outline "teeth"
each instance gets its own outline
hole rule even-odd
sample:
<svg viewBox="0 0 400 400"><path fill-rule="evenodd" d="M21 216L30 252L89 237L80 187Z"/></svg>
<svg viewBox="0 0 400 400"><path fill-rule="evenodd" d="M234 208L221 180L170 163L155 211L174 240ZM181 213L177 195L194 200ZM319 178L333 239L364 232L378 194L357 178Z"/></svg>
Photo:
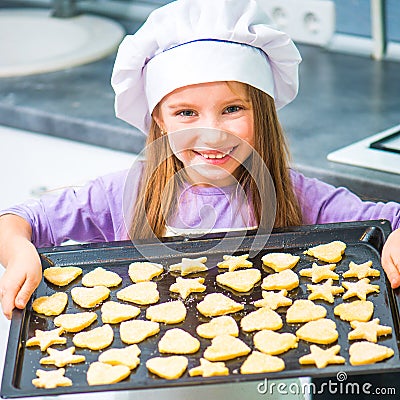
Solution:
<svg viewBox="0 0 400 400"><path fill-rule="evenodd" d="M209 159L221 159L230 154L233 149L232 149L225 153L212 154L208 153L207 154L203 153L200 153L204 158Z"/></svg>

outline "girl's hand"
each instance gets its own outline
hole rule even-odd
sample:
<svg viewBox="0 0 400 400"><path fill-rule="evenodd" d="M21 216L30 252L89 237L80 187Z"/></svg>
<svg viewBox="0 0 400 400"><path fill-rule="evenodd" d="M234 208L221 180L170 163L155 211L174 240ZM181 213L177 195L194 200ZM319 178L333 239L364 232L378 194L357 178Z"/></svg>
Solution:
<svg viewBox="0 0 400 400"><path fill-rule="evenodd" d="M400 286L400 228L391 233L388 238L383 248L382 253L382 265L384 269L391 284L392 288L396 288Z"/></svg>
<svg viewBox="0 0 400 400"><path fill-rule="evenodd" d="M11 319L13 309L16 307L22 309L25 307L33 292L40 283L42 275L42 269L39 255L32 243L28 240L23 239L19 241L18 250L9 261L6 269L0 281L0 300L3 312L7 319Z"/></svg>

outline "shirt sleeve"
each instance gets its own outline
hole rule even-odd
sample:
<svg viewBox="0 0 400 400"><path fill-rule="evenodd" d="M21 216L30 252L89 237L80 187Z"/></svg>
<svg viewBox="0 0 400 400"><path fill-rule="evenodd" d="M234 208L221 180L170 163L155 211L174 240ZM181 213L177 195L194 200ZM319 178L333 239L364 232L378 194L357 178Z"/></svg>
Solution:
<svg viewBox="0 0 400 400"><path fill-rule="evenodd" d="M400 227L400 204L395 202L389 202L385 203L381 202L362 201L359 197L347 189L342 187L337 188L313 178L308 178L298 172L291 171L291 175L293 186L299 202L303 216L303 220L305 224L317 224L337 222L341 222L385 219L391 222L392 228L396 229Z"/></svg>
<svg viewBox="0 0 400 400"><path fill-rule="evenodd" d="M37 200L30 200L22 204L3 210L0 214L15 214L29 222L32 228L32 242L37 247L45 247L59 245L70 239L79 242L102 242L127 239L127 235L124 221L123 202L123 194L127 171L121 171L95 179L89 182L84 186L79 188L67 188L55 195L46 195Z"/></svg>

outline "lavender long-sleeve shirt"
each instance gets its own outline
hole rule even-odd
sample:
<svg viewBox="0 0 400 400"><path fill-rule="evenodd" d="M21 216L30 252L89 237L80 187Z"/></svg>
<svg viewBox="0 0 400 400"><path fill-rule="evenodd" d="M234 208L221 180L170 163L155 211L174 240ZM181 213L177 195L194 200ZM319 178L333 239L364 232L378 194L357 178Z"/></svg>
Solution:
<svg viewBox="0 0 400 400"><path fill-rule="evenodd" d="M32 242L38 247L58 245L70 239L80 242L102 242L128 239L126 225L124 219L128 192L130 204L136 199L141 170L134 174L130 173L127 184L128 171L122 171L97 178L78 190L69 188L57 195L47 195L38 200L34 200L3 210L0 214L12 213L20 216L28 221L32 227ZM310 224L379 219L388 219L391 223L394 230L400 227L400 204L394 202L384 203L364 202L353 193L344 188L337 188L315 179L308 178L297 172L291 171L292 182L303 214L304 224ZM237 228L252 227L254 219L251 210L239 195L230 187L223 188L209 187L197 187L184 190L179 195L179 207L175 218L167 223L174 228L188 228L197 229L205 225L219 230Z"/></svg>

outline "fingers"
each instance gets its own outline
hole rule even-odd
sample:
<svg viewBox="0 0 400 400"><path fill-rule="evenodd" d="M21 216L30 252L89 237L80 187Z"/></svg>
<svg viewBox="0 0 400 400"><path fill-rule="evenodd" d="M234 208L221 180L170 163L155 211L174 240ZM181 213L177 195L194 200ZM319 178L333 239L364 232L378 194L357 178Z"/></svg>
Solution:
<svg viewBox="0 0 400 400"><path fill-rule="evenodd" d="M20 288L20 285L14 285L16 284L11 285L9 282L7 285L7 279L3 279L5 278L4 276L1 282L2 286L0 289L1 295L0 293L2 309L4 314L7 319L11 319L13 310L15 306L15 299L18 292Z"/></svg>
<svg viewBox="0 0 400 400"><path fill-rule="evenodd" d="M23 309L26 305L31 296L36 288L39 284L41 280L34 277L35 278L31 277L28 276L24 282L16 296L15 301L15 306L20 309Z"/></svg>
<svg viewBox="0 0 400 400"><path fill-rule="evenodd" d="M391 284L392 288L396 288L400 286L400 230L396 230L389 236L383 248L382 253L382 265L389 280Z"/></svg>

